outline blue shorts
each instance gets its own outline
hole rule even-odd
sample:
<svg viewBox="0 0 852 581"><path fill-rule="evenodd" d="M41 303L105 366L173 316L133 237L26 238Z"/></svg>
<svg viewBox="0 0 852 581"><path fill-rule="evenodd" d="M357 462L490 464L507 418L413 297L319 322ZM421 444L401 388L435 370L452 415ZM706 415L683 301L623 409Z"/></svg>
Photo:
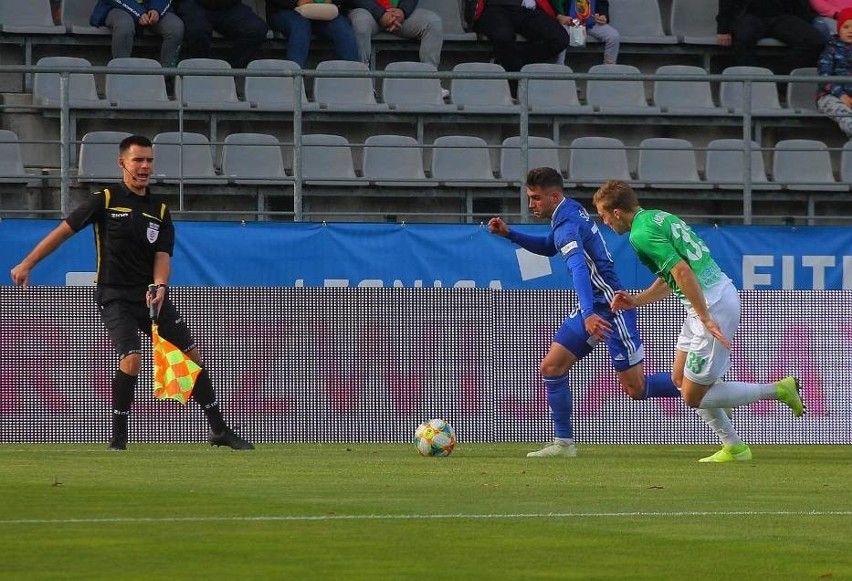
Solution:
<svg viewBox="0 0 852 581"><path fill-rule="evenodd" d="M609 322L613 329L612 333L605 341L613 367L618 372L624 371L643 361L644 357L644 347L638 329L635 309L614 313L610 311L608 307L595 308L595 313ZM589 335L584 326L584 320L578 307L562 324L555 335L554 342L563 346L567 349L579 360L589 354L599 341Z"/></svg>

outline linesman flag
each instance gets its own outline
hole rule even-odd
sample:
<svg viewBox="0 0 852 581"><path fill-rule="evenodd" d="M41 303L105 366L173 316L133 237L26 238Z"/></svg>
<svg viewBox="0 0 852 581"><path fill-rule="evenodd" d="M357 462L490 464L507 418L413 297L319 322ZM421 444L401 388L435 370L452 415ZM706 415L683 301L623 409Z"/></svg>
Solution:
<svg viewBox="0 0 852 581"><path fill-rule="evenodd" d="M152 323L153 364L154 372L154 396L158 399L174 399L185 405L190 399L196 379L202 368L174 345L160 337L158 333L158 324Z"/></svg>

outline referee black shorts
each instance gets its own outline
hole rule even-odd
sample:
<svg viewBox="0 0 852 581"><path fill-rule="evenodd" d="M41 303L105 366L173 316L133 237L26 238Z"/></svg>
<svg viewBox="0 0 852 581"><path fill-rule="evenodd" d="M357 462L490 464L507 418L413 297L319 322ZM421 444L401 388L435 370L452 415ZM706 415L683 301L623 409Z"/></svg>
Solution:
<svg viewBox="0 0 852 581"><path fill-rule="evenodd" d="M101 318L116 351L121 359L130 354L141 352L141 344L140 331L150 337L151 333L151 320L146 302L147 287L125 287L98 285L94 295L100 311ZM195 347L195 343L190 332L183 319L167 295L158 317L158 332L161 337L177 347L185 353Z"/></svg>

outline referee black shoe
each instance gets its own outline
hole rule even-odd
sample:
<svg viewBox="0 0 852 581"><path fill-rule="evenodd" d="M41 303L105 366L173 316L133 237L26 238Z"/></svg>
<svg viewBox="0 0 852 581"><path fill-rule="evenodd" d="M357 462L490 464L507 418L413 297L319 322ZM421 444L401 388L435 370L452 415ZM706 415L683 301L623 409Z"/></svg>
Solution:
<svg viewBox="0 0 852 581"><path fill-rule="evenodd" d="M127 436L113 436L110 441L108 447L108 451L123 451L127 449Z"/></svg>
<svg viewBox="0 0 852 581"><path fill-rule="evenodd" d="M211 446L226 446L236 450L253 450L254 448L253 444L239 436L227 427L223 432L217 433L210 430L208 434L208 441Z"/></svg>

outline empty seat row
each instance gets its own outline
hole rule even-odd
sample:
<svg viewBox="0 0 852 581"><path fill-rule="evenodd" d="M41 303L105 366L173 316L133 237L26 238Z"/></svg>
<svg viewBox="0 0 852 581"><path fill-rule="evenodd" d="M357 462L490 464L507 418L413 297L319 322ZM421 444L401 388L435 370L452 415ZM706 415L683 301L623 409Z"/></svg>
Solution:
<svg viewBox="0 0 852 581"><path fill-rule="evenodd" d="M747 157L742 139L717 139L707 145L703 178L699 173L695 148L686 139L650 138L639 143L636 177L630 171L625 145L618 139L602 137L580 137L572 140L566 179L583 187L595 187L609 179L622 179L643 187L689 189L742 189L746 158L750 159L752 187L757 190L781 189L847 191L852 180L852 140L842 149L840 182L834 178L829 150L823 142L797 139L779 141L772 152L772 182L767 178L763 155L757 143L751 143L751 157ZM498 187L521 183L524 176L521 137L508 137L499 147L499 171L493 169L491 149L481 137L454 135L438 137L430 146L421 146L413 137L398 135L376 135L367 138L363 145L363 172L355 172L351 143L340 135L310 134L302 136L301 169L305 183L322 185L364 182L379 186L434 186L442 184L465 187ZM216 173L213 147L203 134L159 133L154 139L155 179L168 184L182 179L186 183L285 183L293 180L285 169L284 144L271 134L239 133L228 135L222 145L221 173ZM119 132L93 132L86 135L81 145L78 180L91 181L122 178L113 161L116 143L130 134ZM540 166L562 168L560 149L548 138L528 137L526 168ZM426 175L424 160L427 150L431 158L430 175Z"/></svg>
<svg viewBox="0 0 852 581"><path fill-rule="evenodd" d="M532 64L522 70L530 74L528 94L529 111L540 114L571 114L584 113L658 115L738 115L743 113L744 83L738 77L768 78L751 84L751 110L754 115L781 116L793 113L815 113L815 83L788 83L787 108L781 105L771 70L760 67L728 67L722 74L733 79L719 83L719 106L715 103L708 72L699 66L667 65L659 67L655 73L682 78L653 81L652 103L648 103L644 81L624 78L641 72L631 65L594 65L588 72L602 77L586 81L586 105L580 102L570 67L552 64ZM451 84L452 103L445 103L439 78L433 65L425 63L402 61L389 64L385 72L406 74L382 79L382 102L377 102L372 79L366 76L316 77L313 87L313 101L308 101L303 83L300 93L303 108L361 111L388 110L403 112L447 112L455 110L473 113L518 113L518 106L512 98L507 80L485 76L506 73L499 64L474 62L455 65L453 72L475 75L469 78L453 78ZM276 59L261 59L250 62L247 69L258 73L245 78L245 99L238 98L234 77L220 74L191 74L179 76L178 93L185 108L197 110L247 110L292 111L296 93L294 72L299 70L297 63ZM161 71L156 60L141 58L119 58L111 60L107 67L121 72L106 74L105 99L99 97L92 73L76 72L69 75L69 106L82 109L116 108L127 109L178 109L179 103L169 99L163 74L135 74L126 70ZM60 72L35 72L34 102L43 108L60 107ZM220 73L231 70L226 60L200 58L181 61L179 69ZM86 70L91 65L80 57L46 57L39 60L39 66ZM358 74L367 72L366 64L330 59L319 64L317 71L348 71ZM796 75L816 76L816 68L795 70Z"/></svg>

